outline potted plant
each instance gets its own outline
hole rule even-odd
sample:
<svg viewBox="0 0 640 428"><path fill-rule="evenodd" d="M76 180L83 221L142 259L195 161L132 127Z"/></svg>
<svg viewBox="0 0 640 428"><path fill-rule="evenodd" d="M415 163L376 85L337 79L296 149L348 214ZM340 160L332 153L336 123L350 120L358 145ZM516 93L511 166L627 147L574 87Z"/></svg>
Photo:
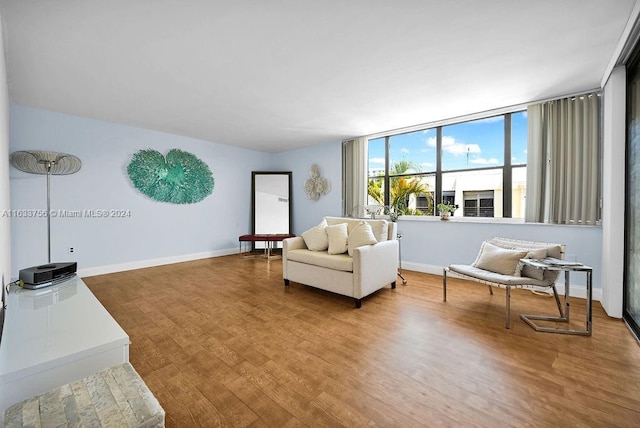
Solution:
<svg viewBox="0 0 640 428"><path fill-rule="evenodd" d="M458 207L458 205L454 205L449 203L441 203L436 206L436 207L440 213L441 217L441 220L448 220L450 216L450 214L454 212Z"/></svg>
<svg viewBox="0 0 640 428"><path fill-rule="evenodd" d="M389 216L390 221L395 222L399 219L398 218L402 215L402 210L392 206L385 206L384 210L384 214L390 215Z"/></svg>

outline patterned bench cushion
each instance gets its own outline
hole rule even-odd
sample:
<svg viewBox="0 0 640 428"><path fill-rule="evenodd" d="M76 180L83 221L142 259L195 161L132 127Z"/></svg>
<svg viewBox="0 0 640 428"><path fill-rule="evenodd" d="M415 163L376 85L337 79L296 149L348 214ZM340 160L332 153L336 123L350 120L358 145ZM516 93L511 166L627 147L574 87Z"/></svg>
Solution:
<svg viewBox="0 0 640 428"><path fill-rule="evenodd" d="M89 427L164 427L165 411L129 362L108 369L10 406L4 413L4 427L37 427L41 426L72 427L82 426Z"/></svg>

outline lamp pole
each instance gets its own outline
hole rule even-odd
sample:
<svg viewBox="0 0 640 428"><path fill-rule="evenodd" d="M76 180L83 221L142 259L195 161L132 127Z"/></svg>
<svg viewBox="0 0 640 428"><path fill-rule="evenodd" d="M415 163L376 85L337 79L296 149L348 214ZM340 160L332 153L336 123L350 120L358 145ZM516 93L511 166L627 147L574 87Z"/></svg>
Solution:
<svg viewBox="0 0 640 428"><path fill-rule="evenodd" d="M47 172L46 174L47 180L47 236L48 258L48 263L51 263L51 238L50 233L51 227L51 223L50 216L51 218L50 201L50 183L51 169L55 162L51 160L40 160L37 162L44 164Z"/></svg>

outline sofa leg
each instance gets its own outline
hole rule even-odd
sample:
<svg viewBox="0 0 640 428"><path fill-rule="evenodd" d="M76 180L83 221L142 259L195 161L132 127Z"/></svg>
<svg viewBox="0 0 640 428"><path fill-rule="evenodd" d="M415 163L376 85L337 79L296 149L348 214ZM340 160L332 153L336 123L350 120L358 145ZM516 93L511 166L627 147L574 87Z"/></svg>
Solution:
<svg viewBox="0 0 640 428"><path fill-rule="evenodd" d="M361 308L361 299L355 299L354 297L355 303L355 308Z"/></svg>
<svg viewBox="0 0 640 428"><path fill-rule="evenodd" d="M396 281L393 281L391 284L391 289L395 289L396 287Z"/></svg>
<svg viewBox="0 0 640 428"><path fill-rule="evenodd" d="M287 279L284 279L284 284L287 288L289 286L289 282L291 282Z"/></svg>

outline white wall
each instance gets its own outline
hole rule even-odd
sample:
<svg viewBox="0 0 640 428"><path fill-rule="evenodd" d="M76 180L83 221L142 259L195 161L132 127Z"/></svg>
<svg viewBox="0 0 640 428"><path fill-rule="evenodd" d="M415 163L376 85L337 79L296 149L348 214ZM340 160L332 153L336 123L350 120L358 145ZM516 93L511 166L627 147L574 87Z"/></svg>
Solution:
<svg viewBox="0 0 640 428"><path fill-rule="evenodd" d="M282 153L276 155L273 160L275 169L285 171L292 171L293 233L299 235L306 230L320 222L324 216L340 216L342 212L342 147L341 142L324 144ZM328 178L331 184L331 189L329 193L320 197L318 201L313 201L309 199L304 191L304 183L308 179L311 167L314 163L319 165L321 176Z"/></svg>
<svg viewBox="0 0 640 428"><path fill-rule="evenodd" d="M3 49L0 58L0 214L10 208L10 198L9 165L8 161L9 155L9 106L5 56ZM10 224L10 218L6 217L0 216L0 281L2 286L11 281L11 247ZM0 17L0 46L3 46L2 36L3 32Z"/></svg>
<svg viewBox="0 0 640 428"><path fill-rule="evenodd" d="M624 249L625 232L624 227L625 185L626 105L626 73L624 65L614 68L604 88L603 101L603 176L602 180L603 192L602 223L603 227L602 258L601 280L604 285L602 303L608 315L614 317L622 317L623 295Z"/></svg>
<svg viewBox="0 0 640 428"><path fill-rule="evenodd" d="M129 210L132 216L121 218L51 218L52 261L77 261L80 275L88 275L238 252L238 236L251 232L251 171L264 169L274 155L174 135L16 105L11 105L11 151L34 149L68 152L82 159L82 169L74 175L51 177L51 210L85 210L90 209ZM169 149L177 148L193 153L209 165L215 180L214 192L198 204L178 205L154 201L135 189L128 178L126 168L135 152L147 148L155 149L165 154ZM13 264L11 273L16 278L19 269L47 262L46 218L15 218L11 220ZM15 210L46 209L46 176L23 173L11 166L11 208ZM74 247L76 253L68 255L68 247Z"/></svg>

